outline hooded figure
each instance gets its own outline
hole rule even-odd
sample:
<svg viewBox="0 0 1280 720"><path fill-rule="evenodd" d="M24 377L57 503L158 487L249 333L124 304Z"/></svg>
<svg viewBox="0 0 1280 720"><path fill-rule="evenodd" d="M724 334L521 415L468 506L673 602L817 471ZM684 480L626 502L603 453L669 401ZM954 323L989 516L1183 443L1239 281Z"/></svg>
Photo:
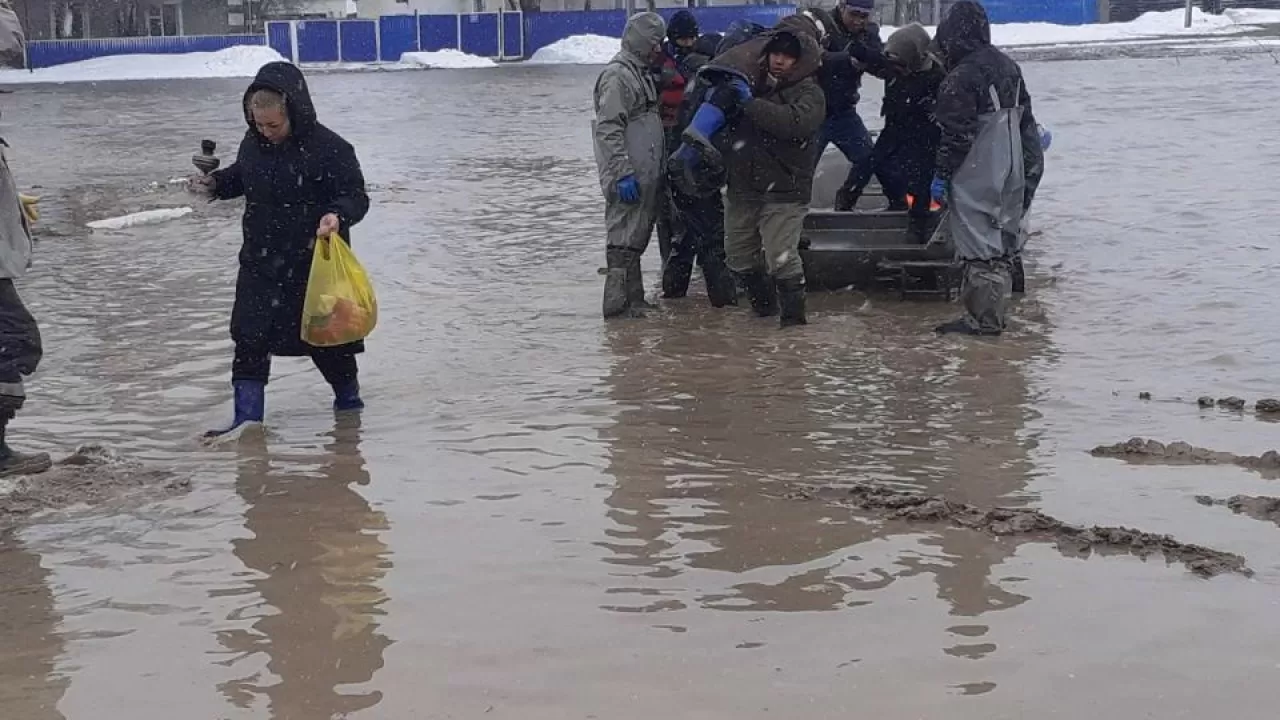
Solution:
<svg viewBox="0 0 1280 720"><path fill-rule="evenodd" d="M362 220L370 207L363 175L352 145L319 123L302 71L290 63L274 62L263 66L245 93L243 103L248 130L241 143L235 163L196 182L215 200L244 197L243 238L231 325L235 349L232 373L236 412L231 427L210 434L224 434L249 422L262 422L272 356L310 356L333 390L335 411L362 409L355 355L364 351L364 342L325 348L310 346L301 339L302 312L316 238L336 231L350 244L350 228Z"/></svg>
<svg viewBox="0 0 1280 720"><path fill-rule="evenodd" d="M823 57L814 23L804 16L792 16L781 20L773 30L735 47L712 61L703 72L722 72L734 78L730 85L736 93L737 104L726 103L724 92L703 106L720 110L726 133L718 147L728 148L724 156L727 175L726 234L725 244L728 267L739 275L755 312L762 317L780 313L782 327L805 324L804 274L798 246L811 191L818 147L814 139L827 111L824 94L815 77ZM719 130L712 124L699 130Z"/></svg>
<svg viewBox="0 0 1280 720"><path fill-rule="evenodd" d="M983 6L969 0L962 0L954 5L939 27L936 41L950 70L938 92L935 113L942 134L931 195L948 205L948 231L965 270L961 294L966 314L960 320L940 326L937 331L997 335L1004 331L1013 263L1023 244L1022 219L1043 173L1043 152L1030 98L1019 65L990 44L990 26Z"/></svg>
<svg viewBox="0 0 1280 720"><path fill-rule="evenodd" d="M26 46L25 35L20 20L8 0L0 0L0 65L12 68L23 68L26 63Z"/></svg>
<svg viewBox="0 0 1280 720"><path fill-rule="evenodd" d="M913 23L893 32L885 46L886 65L881 74L886 83L881 113L884 118L884 126L875 144L874 157L875 170L892 211L908 211L910 216L908 236L910 240L923 243L928 241L931 229L930 188L941 133L934 119L934 109L937 92L946 73L940 62L936 61L929 52L930 36L920 24Z"/></svg>
<svg viewBox="0 0 1280 720"><path fill-rule="evenodd" d="M665 26L660 15L646 12L634 15L627 22L619 52L598 76L594 91L594 152L605 202L607 272L603 300L603 316L609 318L627 314L640 316L647 305L639 260L649 243L658 214L662 190L662 160L664 156L664 130L659 111L659 95L651 69L661 57Z"/></svg>

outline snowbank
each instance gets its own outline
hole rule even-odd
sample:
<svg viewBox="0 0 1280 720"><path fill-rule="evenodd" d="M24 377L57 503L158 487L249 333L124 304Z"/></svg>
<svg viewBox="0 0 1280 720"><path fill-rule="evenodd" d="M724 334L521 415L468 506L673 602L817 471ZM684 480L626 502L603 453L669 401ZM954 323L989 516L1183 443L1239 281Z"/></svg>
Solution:
<svg viewBox="0 0 1280 720"><path fill-rule="evenodd" d="M568 37L537 50L528 62L532 64L565 64L602 65L608 63L620 50L620 39L596 35L579 35Z"/></svg>
<svg viewBox="0 0 1280 720"><path fill-rule="evenodd" d="M24 70L0 70L0 84L96 82L108 81L234 77L253 77L262 66L270 62L285 59L275 51L263 46L238 46L215 52L162 55L124 55L99 58L42 69L31 72Z"/></svg>
<svg viewBox="0 0 1280 720"><path fill-rule="evenodd" d="M1211 15L1194 8L1191 28L1184 28L1185 10L1178 10L1146 13L1131 22L1069 26L1045 23L1013 23L992 25L991 32L993 44L1003 47L1114 43L1161 38L1222 35L1247 32L1257 29L1257 25L1280 24L1280 11L1268 10L1229 10L1220 15ZM896 28L882 27L882 36L886 39ZM933 35L937 28L929 27L928 31Z"/></svg>
<svg viewBox="0 0 1280 720"><path fill-rule="evenodd" d="M96 230L121 230L144 225L154 224L184 217L194 212L191 207L180 207L176 208L164 208L139 212L127 215L100 220L87 223L87 227Z"/></svg>
<svg viewBox="0 0 1280 720"><path fill-rule="evenodd" d="M401 58L401 63L411 66L438 69L475 69L496 67L497 63L490 59L468 54L455 49L446 49L441 51L431 52L405 52Z"/></svg>

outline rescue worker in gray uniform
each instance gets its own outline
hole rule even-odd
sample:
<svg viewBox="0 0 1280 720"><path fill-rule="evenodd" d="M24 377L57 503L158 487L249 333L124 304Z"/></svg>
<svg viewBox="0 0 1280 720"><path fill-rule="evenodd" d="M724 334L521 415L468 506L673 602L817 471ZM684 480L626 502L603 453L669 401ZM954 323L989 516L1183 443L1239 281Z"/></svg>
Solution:
<svg viewBox="0 0 1280 720"><path fill-rule="evenodd" d="M42 358L42 343L37 323L24 305L13 282L24 276L30 267L33 251L30 223L36 216L27 199L21 197L9 168L6 153L8 145L0 138L0 476L43 472L52 466L48 453L24 454L12 450L7 443L7 426L25 403L24 377L34 373Z"/></svg>
<svg viewBox="0 0 1280 720"><path fill-rule="evenodd" d="M603 300L603 317L640 316L650 305L645 301L640 259L649 244L660 206L664 152L664 130L660 115L659 97L651 69L664 57L662 44L666 33L665 23L657 13L646 12L633 15L626 24L619 53L606 66L597 79L594 92L594 149L601 187L606 202L605 217L607 232L606 257L607 270Z"/></svg>
<svg viewBox="0 0 1280 720"><path fill-rule="evenodd" d="M991 45L989 20L982 6L971 0L961 0L952 7L936 32L936 41L944 56L949 73L940 86L934 112L942 133L930 195L947 206L947 228L963 267L962 301L964 317L938 327L936 332L999 336L1005 328L1008 303L1012 295L1012 265L1026 239L1021 224L1043 174L1043 149L1030 98L1019 65Z"/></svg>

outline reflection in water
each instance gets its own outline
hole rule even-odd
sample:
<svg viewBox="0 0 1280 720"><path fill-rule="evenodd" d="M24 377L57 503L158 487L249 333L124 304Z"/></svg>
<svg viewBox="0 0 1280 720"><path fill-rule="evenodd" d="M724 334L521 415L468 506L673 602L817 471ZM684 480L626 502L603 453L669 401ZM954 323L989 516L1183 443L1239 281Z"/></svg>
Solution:
<svg viewBox="0 0 1280 720"><path fill-rule="evenodd" d="M958 529L909 527L818 503L786 499L789 487L818 483L830 486L853 480L893 483L986 506L1018 504L1032 470L1022 437L1029 399L1023 367L1046 346L1043 334L1032 326L997 342L937 339L927 329L948 306L877 301L885 310L867 310L860 325L822 318L799 332L783 333L743 318L689 318L680 308L670 325L638 324L612 326L605 337L613 356L610 393L619 407L615 424L604 431L616 484L608 499L609 516L616 524L602 545L611 551L608 563L635 570L617 574L608 609L631 612L678 611L694 605L727 610L837 610L873 602L874 594L899 579L929 573L954 616L972 617L1022 604L1027 598L1002 587L991 571L1014 553L1017 544ZM848 552L857 545L908 532L918 543L899 553L890 568L869 566ZM981 624L954 627L959 644L946 653L972 660L994 651ZM690 596L678 578L699 568L735 573L732 586ZM841 302L836 296L815 297L819 308ZM680 327L687 321L705 326L701 331ZM875 338L873 348L855 338Z"/></svg>
<svg viewBox="0 0 1280 720"><path fill-rule="evenodd" d="M25 548L15 540L0 537L0 717L27 720L64 720L57 707L67 687L68 679L55 672L55 663L63 651L63 641L56 628L60 618L56 612L53 594L47 582L50 572L41 566L40 556Z"/></svg>
<svg viewBox="0 0 1280 720"><path fill-rule="evenodd" d="M258 440L242 439L236 489L248 505L245 524L254 537L235 541L235 553L245 565L261 575L250 584L266 607L245 608L242 613L260 615L252 630L222 633L220 640L234 655L232 661L260 652L268 656L267 669L279 679L273 685L259 674L222 685L221 690L236 705L249 708L258 694L267 696L273 719L291 720L338 717L376 705L382 697L381 691L362 689L344 693L341 687L368 683L383 664L383 652L392 642L380 632L377 621L387 597L378 585L389 566L388 550L376 533L387 529L384 513L373 510L351 484L368 484L370 478L359 450L359 417L342 418L324 457L277 457L275 467L260 436Z"/></svg>

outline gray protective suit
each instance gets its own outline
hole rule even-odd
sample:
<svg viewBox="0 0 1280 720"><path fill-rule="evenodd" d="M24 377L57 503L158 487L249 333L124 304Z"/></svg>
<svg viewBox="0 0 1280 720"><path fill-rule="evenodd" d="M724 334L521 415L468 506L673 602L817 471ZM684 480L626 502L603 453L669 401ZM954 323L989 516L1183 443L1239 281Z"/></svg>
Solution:
<svg viewBox="0 0 1280 720"><path fill-rule="evenodd" d="M602 311L606 318L637 313L646 305L639 258L648 246L656 221L661 199L662 163L665 153L658 92L649 65L654 49L660 47L666 33L665 23L658 14L645 12L632 16L626 25L621 50L602 71L596 83L594 94L595 119L593 123L594 149L601 187L605 200L607 274ZM619 193L618 182L633 175L641 188L639 203L625 203Z"/></svg>
<svg viewBox="0 0 1280 720"><path fill-rule="evenodd" d="M17 187L5 157L6 145L0 139L0 444L3 444L3 425L23 405L25 398L23 377L34 372L42 357L42 346L37 324L24 305L14 285L14 280L24 276L31 264L33 244L27 220L22 208Z"/></svg>
<svg viewBox="0 0 1280 720"><path fill-rule="evenodd" d="M11 4L8 0L0 0L0 66L15 68L25 68L26 46L25 34L20 21Z"/></svg>

